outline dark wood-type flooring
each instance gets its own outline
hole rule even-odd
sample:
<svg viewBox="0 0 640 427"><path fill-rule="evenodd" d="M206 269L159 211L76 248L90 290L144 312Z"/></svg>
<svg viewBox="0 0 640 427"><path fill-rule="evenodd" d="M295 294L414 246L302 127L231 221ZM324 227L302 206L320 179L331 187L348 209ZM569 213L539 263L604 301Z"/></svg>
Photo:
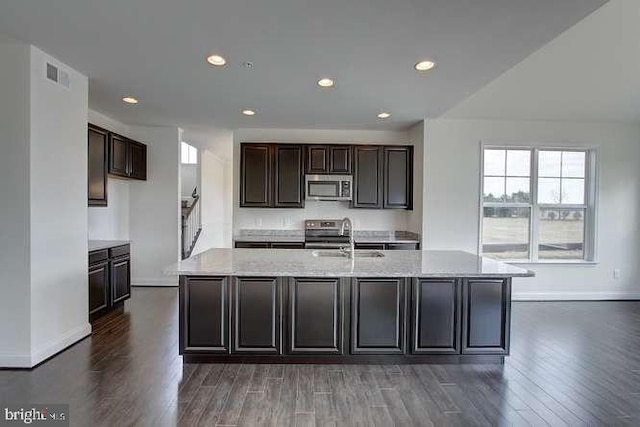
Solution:
<svg viewBox="0 0 640 427"><path fill-rule="evenodd" d="M0 403L71 403L71 425L83 426L170 425L270 425L274 426L353 425L372 426L449 425L572 425L640 425L640 302L519 302L513 304L512 353L504 365L297 365L183 364L177 350L177 289L135 288L124 313L110 315L95 324L92 336L31 371L0 370Z"/></svg>

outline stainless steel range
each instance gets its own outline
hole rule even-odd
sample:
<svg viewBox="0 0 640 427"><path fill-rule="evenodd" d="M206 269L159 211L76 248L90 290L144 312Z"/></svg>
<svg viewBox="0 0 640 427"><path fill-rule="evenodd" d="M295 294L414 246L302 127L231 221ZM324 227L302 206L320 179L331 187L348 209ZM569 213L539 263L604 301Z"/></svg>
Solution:
<svg viewBox="0 0 640 427"><path fill-rule="evenodd" d="M344 228L343 233L343 220L319 219L315 220L305 220L305 249L339 249L350 245L350 237L352 232L351 227L347 224Z"/></svg>

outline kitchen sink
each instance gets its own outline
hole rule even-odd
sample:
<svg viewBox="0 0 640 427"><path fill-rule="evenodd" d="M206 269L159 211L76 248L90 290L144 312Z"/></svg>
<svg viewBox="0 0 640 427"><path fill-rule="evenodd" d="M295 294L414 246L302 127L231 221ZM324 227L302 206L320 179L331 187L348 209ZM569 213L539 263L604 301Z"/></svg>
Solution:
<svg viewBox="0 0 640 427"><path fill-rule="evenodd" d="M318 257L349 258L349 253L344 251L336 250L316 250L312 252L313 256ZM383 252L376 250L355 250L355 258L379 258L385 256Z"/></svg>

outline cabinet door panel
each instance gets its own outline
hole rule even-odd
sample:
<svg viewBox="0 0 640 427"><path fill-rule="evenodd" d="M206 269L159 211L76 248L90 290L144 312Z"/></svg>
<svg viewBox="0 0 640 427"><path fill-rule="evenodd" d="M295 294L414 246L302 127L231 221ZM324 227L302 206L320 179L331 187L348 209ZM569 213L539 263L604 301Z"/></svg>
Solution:
<svg viewBox="0 0 640 427"><path fill-rule="evenodd" d="M460 331L461 305L460 284L456 279L448 280L417 279L414 283L413 320L412 354L460 354Z"/></svg>
<svg viewBox="0 0 640 427"><path fill-rule="evenodd" d="M305 279L291 278L289 288L289 352L293 354L342 354L343 328L341 296L341 285L339 279Z"/></svg>
<svg viewBox="0 0 640 427"><path fill-rule="evenodd" d="M249 144L241 144L241 172L240 207L269 207L271 192L271 170L270 147L267 145Z"/></svg>
<svg viewBox="0 0 640 427"><path fill-rule="evenodd" d="M107 206L107 179L108 157L108 132L95 127L89 126L88 131L88 202L89 206Z"/></svg>
<svg viewBox="0 0 640 427"><path fill-rule="evenodd" d="M372 250L385 250L385 244L383 243L355 243L355 249Z"/></svg>
<svg viewBox="0 0 640 427"><path fill-rule="evenodd" d="M215 353L229 353L228 320L228 278L198 278L188 277L183 279L183 285L181 295L181 301L184 316L180 330L184 332L180 339L181 353L185 351L190 352L205 351Z"/></svg>
<svg viewBox="0 0 640 427"><path fill-rule="evenodd" d="M403 354L405 350L405 302L404 283L402 279L355 279L352 286L352 296L351 329L352 333L351 348L352 354Z"/></svg>
<svg viewBox="0 0 640 427"><path fill-rule="evenodd" d="M124 177L128 177L129 173L129 145L127 139L116 134L111 134L109 145L109 173L115 175Z"/></svg>
<svg viewBox="0 0 640 427"><path fill-rule="evenodd" d="M354 171L353 181L354 191L352 203L352 207L357 208L382 208L382 154L381 147L371 146L356 146L354 149Z"/></svg>
<svg viewBox="0 0 640 427"><path fill-rule="evenodd" d="M270 244L267 242L250 242L236 241L235 244L235 248L256 248L265 249L270 247Z"/></svg>
<svg viewBox="0 0 640 427"><path fill-rule="evenodd" d="M413 177L412 168L412 147L384 147L384 199L383 208L412 209L412 181Z"/></svg>
<svg viewBox="0 0 640 427"><path fill-rule="evenodd" d="M110 278L112 297L112 305L127 299L130 297L130 261L129 257L124 257L111 261L111 278Z"/></svg>
<svg viewBox="0 0 640 427"><path fill-rule="evenodd" d="M333 146L329 148L329 174L351 174L351 146Z"/></svg>
<svg viewBox="0 0 640 427"><path fill-rule="evenodd" d="M390 243L386 245L386 249L389 250L418 250L419 248L419 244L417 243Z"/></svg>
<svg viewBox="0 0 640 427"><path fill-rule="evenodd" d="M130 177L137 179L143 180L147 180L147 149L146 145L133 141L129 141L129 152L130 166L129 173Z"/></svg>
<svg viewBox="0 0 640 427"><path fill-rule="evenodd" d="M276 249L304 249L304 243L300 242L301 243L295 242L273 242L275 243L271 243L271 248Z"/></svg>
<svg viewBox="0 0 640 427"><path fill-rule="evenodd" d="M273 207L304 208L303 187L303 147L296 145L278 145L274 147L274 200Z"/></svg>
<svg viewBox="0 0 640 427"><path fill-rule="evenodd" d="M462 352L466 354L508 354L509 346L509 325L511 301L511 284L510 279L483 280L479 279L471 279L464 282L463 297L463 341Z"/></svg>
<svg viewBox="0 0 640 427"><path fill-rule="evenodd" d="M277 354L281 353L280 338L280 313L281 307L279 281L275 278L237 278L234 287L234 346L233 351L237 353L262 353Z"/></svg>
<svg viewBox="0 0 640 427"><path fill-rule="evenodd" d="M109 303L109 297L108 293L109 289L109 267L108 262L102 262L89 267L88 281L89 283L89 314L91 315L107 308Z"/></svg>
<svg viewBox="0 0 640 427"><path fill-rule="evenodd" d="M328 163L329 156L328 155L328 146L306 146L306 173L311 174L324 174L328 173L329 166Z"/></svg>

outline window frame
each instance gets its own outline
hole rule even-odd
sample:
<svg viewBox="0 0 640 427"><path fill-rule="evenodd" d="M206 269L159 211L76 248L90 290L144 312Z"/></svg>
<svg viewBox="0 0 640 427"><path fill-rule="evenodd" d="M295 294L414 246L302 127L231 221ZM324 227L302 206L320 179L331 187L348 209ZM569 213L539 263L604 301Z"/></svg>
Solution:
<svg viewBox="0 0 640 427"><path fill-rule="evenodd" d="M485 207L501 207L524 208L530 209L529 222L529 258L511 259L498 259L505 262L527 264L590 264L597 263L597 210L598 188L598 150L594 147L571 145L525 145L492 143L480 142L479 211L478 255L483 256L483 223ZM539 172L538 167L540 151L585 152L584 204L538 204L538 190ZM484 202L484 170L485 150L521 150L530 151L530 170L529 183L530 203ZM583 255L582 259L539 259L539 243L540 213L542 209L567 209L584 210ZM505 164L505 178L509 175Z"/></svg>

